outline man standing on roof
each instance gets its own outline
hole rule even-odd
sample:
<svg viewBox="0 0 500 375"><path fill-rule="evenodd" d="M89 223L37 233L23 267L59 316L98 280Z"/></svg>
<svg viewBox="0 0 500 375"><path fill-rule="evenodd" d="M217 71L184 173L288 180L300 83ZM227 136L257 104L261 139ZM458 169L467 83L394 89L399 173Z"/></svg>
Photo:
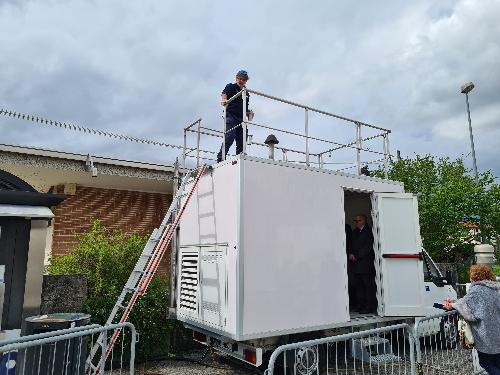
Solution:
<svg viewBox="0 0 500 375"><path fill-rule="evenodd" d="M240 92L244 87L249 78L248 73L244 70L239 70L236 75L236 82L227 84L221 94L221 105L226 107L226 118L225 151L226 156L233 142L236 140L236 154L240 154L243 150L243 130L242 126L238 126L243 122L243 100L242 95L240 95L229 103L227 103L228 100ZM246 96L246 113L250 120L253 118L253 111L248 109L249 101L249 95L247 91ZM221 149L217 156L217 162L222 161L222 145Z"/></svg>

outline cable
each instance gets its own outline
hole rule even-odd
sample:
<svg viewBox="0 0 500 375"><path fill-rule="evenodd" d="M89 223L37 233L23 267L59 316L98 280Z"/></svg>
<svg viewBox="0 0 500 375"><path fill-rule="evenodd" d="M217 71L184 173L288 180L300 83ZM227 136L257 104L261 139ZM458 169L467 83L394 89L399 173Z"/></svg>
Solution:
<svg viewBox="0 0 500 375"><path fill-rule="evenodd" d="M67 123L48 119L41 117L8 110L0 108L0 115L16 118L28 121L30 120L39 124L57 127L70 130L79 131L84 133L97 135L144 144L147 144L164 147L168 147L178 149L183 149L183 147L162 142L129 136L91 128Z"/></svg>

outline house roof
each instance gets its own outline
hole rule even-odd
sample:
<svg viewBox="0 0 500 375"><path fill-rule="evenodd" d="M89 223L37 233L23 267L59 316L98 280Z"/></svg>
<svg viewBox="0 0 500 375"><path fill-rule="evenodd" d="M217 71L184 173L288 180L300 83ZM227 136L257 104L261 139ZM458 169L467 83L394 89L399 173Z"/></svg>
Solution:
<svg viewBox="0 0 500 375"><path fill-rule="evenodd" d="M174 170L173 166L90 155L81 154L26 146L0 144L0 168L14 174L27 181L39 191L48 192L51 187L63 184L74 184L91 187L166 193L172 192ZM92 173L91 163L98 173Z"/></svg>
<svg viewBox="0 0 500 375"><path fill-rule="evenodd" d="M16 176L12 174L2 170L0 170L0 190L16 191L31 192L36 192L36 190L29 184L23 180Z"/></svg>
<svg viewBox="0 0 500 375"><path fill-rule="evenodd" d="M41 193L37 191L28 183L16 176L6 171L0 170L0 205L4 204L9 205L36 206L40 206L49 207L57 205L65 199L64 195L45 193Z"/></svg>
<svg viewBox="0 0 500 375"><path fill-rule="evenodd" d="M0 151L36 156L59 159L86 162L89 155L87 154L81 154L33 147L16 145L0 144ZM151 163L135 161L125 160L99 156L95 156L91 155L94 163L135 168L148 169L157 171L174 172L174 166Z"/></svg>

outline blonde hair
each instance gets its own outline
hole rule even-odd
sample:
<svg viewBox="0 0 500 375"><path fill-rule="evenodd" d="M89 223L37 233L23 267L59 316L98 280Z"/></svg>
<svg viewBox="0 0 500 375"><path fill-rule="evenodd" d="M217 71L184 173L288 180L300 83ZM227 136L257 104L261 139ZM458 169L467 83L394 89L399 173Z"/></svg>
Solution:
<svg viewBox="0 0 500 375"><path fill-rule="evenodd" d="M492 272L490 268L484 265L472 265L470 268L469 274L470 276L470 280L473 282L484 280L496 281L496 279Z"/></svg>

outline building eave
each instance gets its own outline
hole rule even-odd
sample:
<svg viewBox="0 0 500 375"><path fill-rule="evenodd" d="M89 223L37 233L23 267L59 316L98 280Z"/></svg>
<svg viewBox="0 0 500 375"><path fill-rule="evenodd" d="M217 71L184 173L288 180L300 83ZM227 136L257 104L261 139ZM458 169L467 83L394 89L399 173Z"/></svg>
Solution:
<svg viewBox="0 0 500 375"><path fill-rule="evenodd" d="M75 161L82 162L86 162L88 155L40 148L16 145L0 144L0 152L12 153L56 159ZM118 159L91 155L94 163L105 165L127 167L174 173L174 167L170 165L166 165L128 160Z"/></svg>

